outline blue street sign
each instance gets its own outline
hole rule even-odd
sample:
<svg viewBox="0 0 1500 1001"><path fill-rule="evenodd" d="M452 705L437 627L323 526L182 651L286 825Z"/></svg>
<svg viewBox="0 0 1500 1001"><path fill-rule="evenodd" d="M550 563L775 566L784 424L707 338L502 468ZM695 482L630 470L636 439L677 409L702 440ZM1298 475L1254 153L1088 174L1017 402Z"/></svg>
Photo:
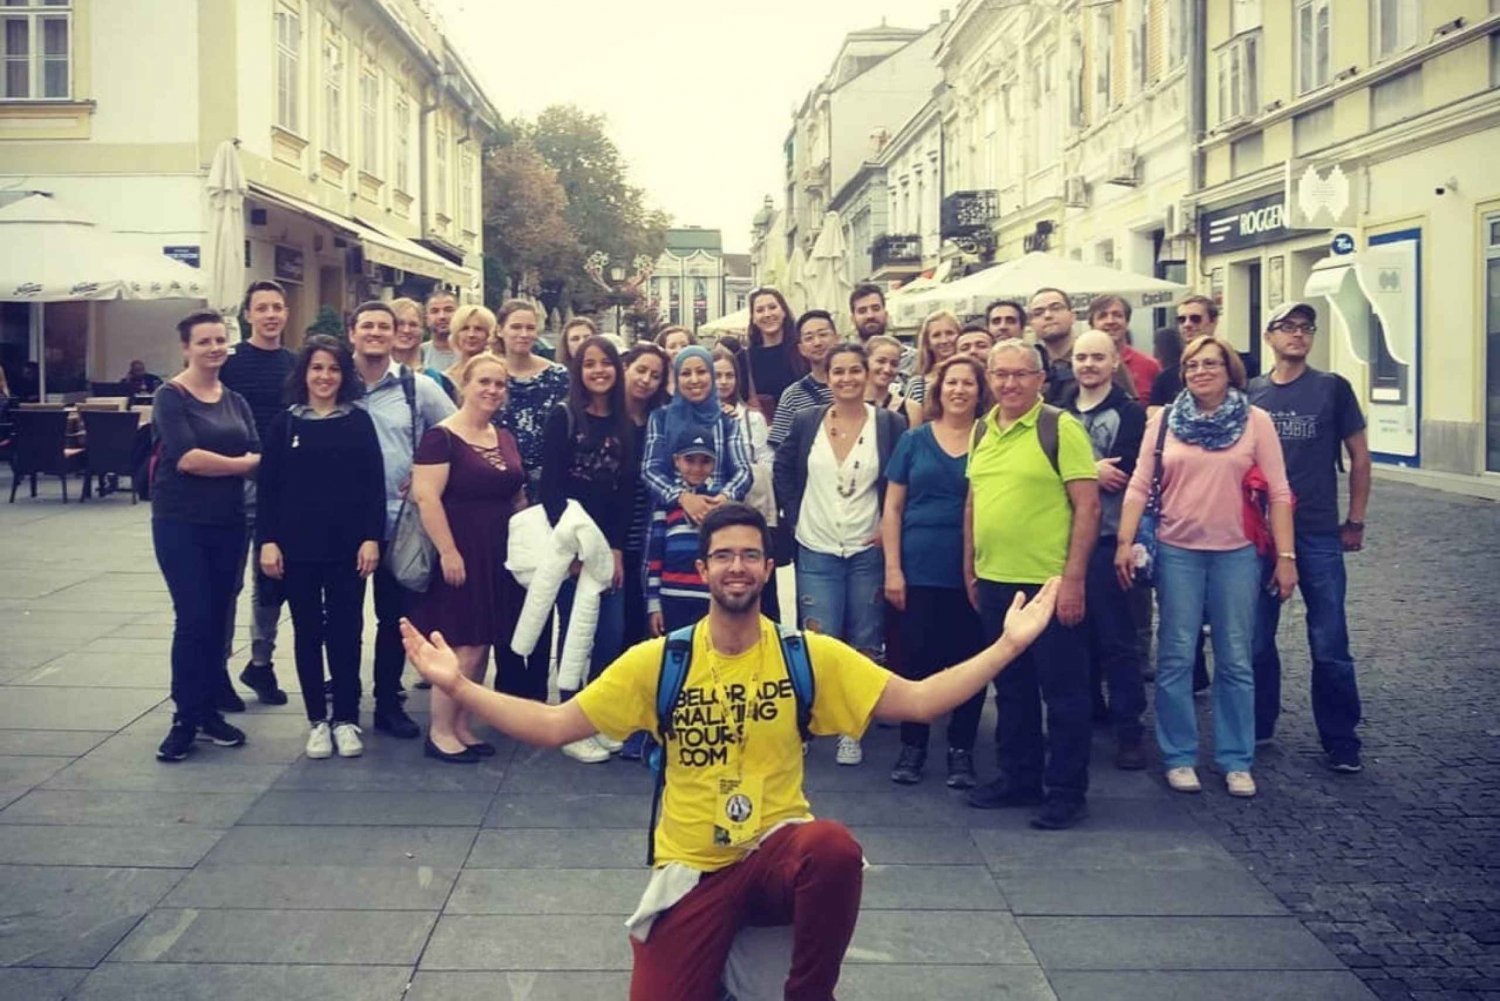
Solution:
<svg viewBox="0 0 1500 1001"><path fill-rule="evenodd" d="M1347 255L1355 252L1355 241L1352 235L1347 233L1337 233L1330 242L1330 252L1336 255Z"/></svg>

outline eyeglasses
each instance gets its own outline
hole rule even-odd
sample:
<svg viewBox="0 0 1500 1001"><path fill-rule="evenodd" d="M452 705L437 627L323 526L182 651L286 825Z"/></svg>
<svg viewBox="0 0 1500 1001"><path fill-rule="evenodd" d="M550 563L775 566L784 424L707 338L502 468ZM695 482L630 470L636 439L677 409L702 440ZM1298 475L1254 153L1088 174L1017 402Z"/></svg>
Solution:
<svg viewBox="0 0 1500 1001"><path fill-rule="evenodd" d="M1271 331L1292 334L1297 334L1308 336L1315 334L1317 327L1312 323L1283 321L1270 326Z"/></svg>
<svg viewBox="0 0 1500 1001"><path fill-rule="evenodd" d="M1041 374L1041 370L1005 370L993 369L988 372L990 378L1002 384L1010 381L1020 382Z"/></svg>
<svg viewBox="0 0 1500 1001"><path fill-rule="evenodd" d="M1218 359L1207 358L1200 361L1190 361L1182 365L1182 371L1189 374L1200 371L1206 372L1217 371L1226 367L1225 361Z"/></svg>
<svg viewBox="0 0 1500 1001"><path fill-rule="evenodd" d="M1185 324L1189 322L1199 324L1204 323L1207 317L1203 314L1187 314L1183 315L1178 315L1176 319L1179 325Z"/></svg>
<svg viewBox="0 0 1500 1001"><path fill-rule="evenodd" d="M709 552L706 562L710 565L717 568L726 568L731 566L738 560L748 567L760 566L764 562L765 555L763 551L757 549L735 550L720 549Z"/></svg>

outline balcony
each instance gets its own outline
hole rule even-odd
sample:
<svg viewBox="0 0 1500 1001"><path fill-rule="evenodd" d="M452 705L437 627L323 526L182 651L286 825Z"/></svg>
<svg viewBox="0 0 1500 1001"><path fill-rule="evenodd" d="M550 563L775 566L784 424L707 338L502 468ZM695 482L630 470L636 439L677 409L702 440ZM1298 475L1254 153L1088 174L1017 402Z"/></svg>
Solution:
<svg viewBox="0 0 1500 1001"><path fill-rule="evenodd" d="M919 234L887 234L876 238L871 245L871 273L879 279L886 279L911 275L920 271L922 264L922 240Z"/></svg>
<svg viewBox="0 0 1500 1001"><path fill-rule="evenodd" d="M942 200L940 218L941 236L944 240L964 238L971 239L989 232L998 214L998 195L995 189L957 191L948 195Z"/></svg>

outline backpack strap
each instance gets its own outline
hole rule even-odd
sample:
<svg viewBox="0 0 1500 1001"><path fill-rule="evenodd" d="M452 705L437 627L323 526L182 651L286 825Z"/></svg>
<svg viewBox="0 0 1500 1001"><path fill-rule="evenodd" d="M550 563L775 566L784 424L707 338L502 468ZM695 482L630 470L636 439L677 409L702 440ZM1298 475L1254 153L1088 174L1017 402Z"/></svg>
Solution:
<svg viewBox="0 0 1500 1001"><path fill-rule="evenodd" d="M413 455L418 447L418 435L417 431L418 419L418 412L416 402L415 377L411 369L404 364L399 367L399 379L404 398L408 406L411 417L411 434Z"/></svg>
<svg viewBox="0 0 1500 1001"><path fill-rule="evenodd" d="M812 708L816 694L815 679L805 638L801 632L793 627L781 625L778 629L783 658L797 704L797 724L801 738L805 741L811 739L810 725Z"/></svg>
<svg viewBox="0 0 1500 1001"><path fill-rule="evenodd" d="M648 764L654 774L652 804L647 836L647 866L654 866L654 836L665 786L666 753L664 744L672 731L671 716L680 695L690 667L695 625L688 625L673 631L667 637L660 666L656 699L657 721L657 745L650 750Z"/></svg>
<svg viewBox="0 0 1500 1001"><path fill-rule="evenodd" d="M1037 435L1041 447L1055 473L1060 473L1059 448L1059 422L1062 411L1056 407L1043 403L1037 420Z"/></svg>
<svg viewBox="0 0 1500 1001"><path fill-rule="evenodd" d="M987 432L987 419L986 415L980 415L975 422L971 433L969 445L971 454L983 440Z"/></svg>

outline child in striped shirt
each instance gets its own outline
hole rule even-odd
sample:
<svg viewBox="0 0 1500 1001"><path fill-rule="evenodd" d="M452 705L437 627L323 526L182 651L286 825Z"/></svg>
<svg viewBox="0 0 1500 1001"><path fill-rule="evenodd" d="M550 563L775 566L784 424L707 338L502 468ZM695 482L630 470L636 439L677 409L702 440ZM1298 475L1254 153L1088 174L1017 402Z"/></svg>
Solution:
<svg viewBox="0 0 1500 1001"><path fill-rule="evenodd" d="M698 529L677 503L669 507L653 506L647 542L647 573L646 602L652 635L661 635L699 620L707 614L710 596L707 585L697 570L699 540ZM688 429L673 444L673 459L679 485L686 491L704 493L715 468L716 456L710 434L700 429Z"/></svg>

